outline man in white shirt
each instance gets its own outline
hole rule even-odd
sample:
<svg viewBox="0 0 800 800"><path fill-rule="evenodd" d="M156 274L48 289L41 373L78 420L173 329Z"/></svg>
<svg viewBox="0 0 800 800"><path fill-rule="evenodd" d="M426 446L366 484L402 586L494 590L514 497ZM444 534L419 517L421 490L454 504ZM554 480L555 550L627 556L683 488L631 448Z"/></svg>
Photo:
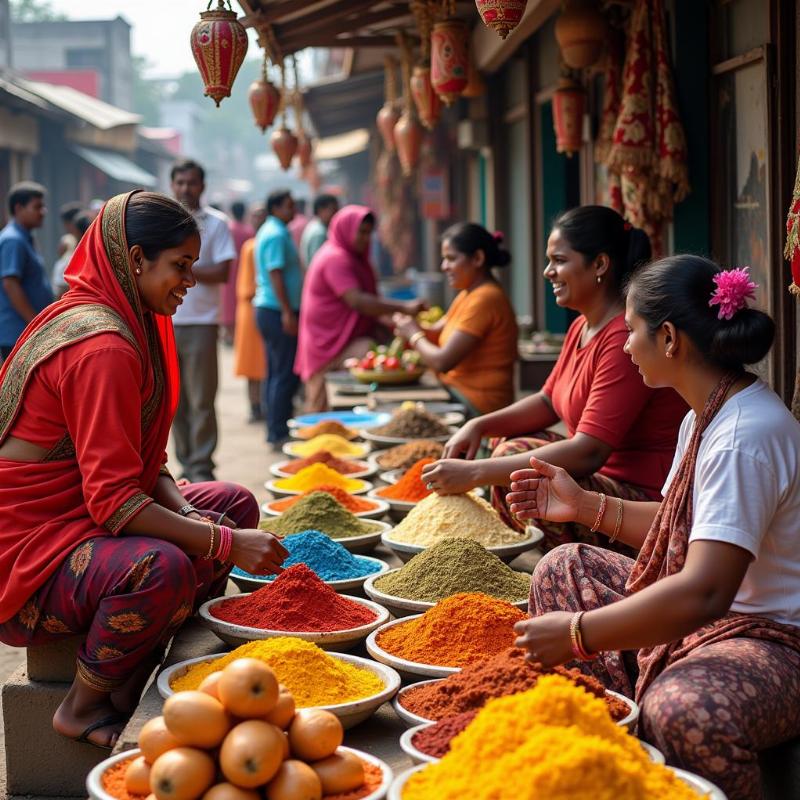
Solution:
<svg viewBox="0 0 800 800"><path fill-rule="evenodd" d="M189 290L173 318L180 368L180 400L172 428L177 457L183 467L183 477L193 482L214 481L213 455L217 442L217 423L214 405L218 384L217 344L221 302L221 287L227 281L230 265L236 254L234 243L228 227L229 221L225 214L200 202L205 188L205 170L193 160L177 162L171 170L172 191L176 199L190 211L198 223L201 236L201 247L199 259L192 268L198 285Z"/></svg>

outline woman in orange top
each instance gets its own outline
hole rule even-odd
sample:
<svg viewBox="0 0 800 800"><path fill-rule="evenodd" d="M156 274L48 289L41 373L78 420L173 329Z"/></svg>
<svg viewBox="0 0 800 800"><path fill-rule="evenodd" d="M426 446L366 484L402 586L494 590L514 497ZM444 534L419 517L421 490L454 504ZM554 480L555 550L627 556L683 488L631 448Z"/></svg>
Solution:
<svg viewBox="0 0 800 800"><path fill-rule="evenodd" d="M517 354L517 326L514 312L506 295L492 274L492 268L506 266L510 261L510 254L500 247L503 235L490 233L481 226L473 223L459 223L446 230L441 239L442 269L452 287L460 290L445 316L433 327L423 331L412 317L398 314L394 316L395 334L406 337L420 355L423 362L438 373L441 380L457 398L464 401L474 411L483 414L502 408L513 401L513 372Z"/></svg>
<svg viewBox="0 0 800 800"><path fill-rule="evenodd" d="M255 238L243 242L239 259L239 267L236 278L236 309L234 333L234 376L247 378L248 384L248 399L250 407L250 422L256 422L264 419L261 407L261 383L266 377L264 346L255 321L255 312L252 302L255 292L255 269L254 258ZM257 230L264 221L266 216L265 206L253 211L253 226Z"/></svg>

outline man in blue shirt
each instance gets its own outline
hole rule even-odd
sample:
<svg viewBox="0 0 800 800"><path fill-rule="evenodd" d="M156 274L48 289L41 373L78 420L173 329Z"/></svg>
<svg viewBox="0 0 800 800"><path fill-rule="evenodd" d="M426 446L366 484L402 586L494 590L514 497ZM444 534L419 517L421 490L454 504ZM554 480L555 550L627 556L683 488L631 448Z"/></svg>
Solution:
<svg viewBox="0 0 800 800"><path fill-rule="evenodd" d="M254 252L256 271L256 292L253 303L256 309L256 320L265 344L267 359L267 379L264 383L264 405L267 421L267 439L277 451L288 438L288 421L293 414L293 398L299 384L298 376L293 372L297 345L298 319L303 277L298 252L287 226L296 213L294 201L288 189L271 192L267 200L268 217L257 233Z"/></svg>
<svg viewBox="0 0 800 800"><path fill-rule="evenodd" d="M7 198L11 219L0 233L0 363L7 358L20 335L29 322L54 300L41 255L36 251L31 231L42 226L46 211L44 200L45 188L31 181L13 185Z"/></svg>

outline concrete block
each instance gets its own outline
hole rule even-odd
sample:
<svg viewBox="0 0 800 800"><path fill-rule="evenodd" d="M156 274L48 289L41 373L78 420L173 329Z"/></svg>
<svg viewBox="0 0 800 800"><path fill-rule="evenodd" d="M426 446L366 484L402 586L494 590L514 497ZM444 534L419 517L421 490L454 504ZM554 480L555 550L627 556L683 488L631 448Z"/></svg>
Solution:
<svg viewBox="0 0 800 800"><path fill-rule="evenodd" d="M68 636L53 642L27 648L27 673L30 680L72 683L75 676L77 652L85 640L86 636Z"/></svg>
<svg viewBox="0 0 800 800"><path fill-rule="evenodd" d="M800 796L800 737L761 752L759 758L762 771L762 780L765 800L786 800Z"/></svg>
<svg viewBox="0 0 800 800"><path fill-rule="evenodd" d="M19 667L1 688L5 746L7 789L9 795L31 795L53 797L66 797L85 796L85 778L89 771L108 755L108 751L86 744L79 744L57 734L52 727L52 716L69 689L65 683L30 681L25 667Z"/></svg>

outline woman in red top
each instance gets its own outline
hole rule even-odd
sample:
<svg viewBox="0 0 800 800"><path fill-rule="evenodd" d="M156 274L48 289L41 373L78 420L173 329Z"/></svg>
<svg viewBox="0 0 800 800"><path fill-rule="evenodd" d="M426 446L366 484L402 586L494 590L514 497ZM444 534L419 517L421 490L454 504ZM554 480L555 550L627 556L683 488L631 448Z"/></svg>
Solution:
<svg viewBox="0 0 800 800"><path fill-rule="evenodd" d="M179 491L165 466L167 437L178 398L177 361L171 319L187 290L196 285L191 269L199 254L200 238L194 219L175 201L154 193L136 192L111 198L82 239L65 273L69 291L30 323L0 371L0 580L0 641L15 646L34 646L65 635L87 634L78 656L76 679L53 719L54 728L65 736L104 747L112 746L168 639L201 599L224 589L231 562L253 573L276 573L287 552L274 537L256 529L259 508L250 492L231 484L195 484Z"/></svg>
<svg viewBox="0 0 800 800"><path fill-rule="evenodd" d="M646 233L627 224L617 212L603 206L585 206L567 211L555 222L547 244L548 265L543 275L552 283L557 305L580 312L568 331L559 359L542 390L504 409L471 420L447 443L444 459L429 466L422 477L440 493L459 493L481 485L493 485L492 501L506 523L520 530L524 527L509 511L504 500L511 472L527 466L533 449L539 457L564 468L586 488L627 499L658 499L675 451L679 426L687 407L674 391L648 388L623 350L627 335L624 319L623 283L636 266L650 258L650 244ZM544 523L545 548L569 541L601 542L592 532L576 524L562 525ZM489 459L474 460L484 436L504 438ZM567 439L546 429L562 421L567 429Z"/></svg>

